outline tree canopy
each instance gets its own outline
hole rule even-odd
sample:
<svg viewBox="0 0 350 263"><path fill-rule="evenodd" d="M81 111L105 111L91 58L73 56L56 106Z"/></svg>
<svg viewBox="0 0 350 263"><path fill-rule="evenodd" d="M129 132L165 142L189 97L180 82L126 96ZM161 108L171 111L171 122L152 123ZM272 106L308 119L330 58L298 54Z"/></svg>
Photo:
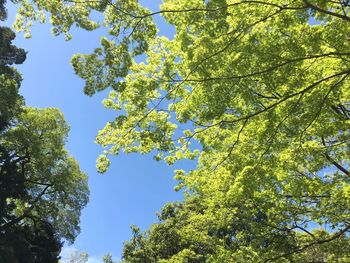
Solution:
<svg viewBox="0 0 350 263"><path fill-rule="evenodd" d="M65 140L68 131L68 127L59 111L53 108L43 109L28 108L22 107L19 115L14 117L13 124L0 135L0 215L0 256L1 262L56 262L62 246L62 237L72 243L80 230L79 225L80 210L86 205L88 198L87 176L81 172L77 161L70 157L64 147Z"/></svg>
<svg viewBox="0 0 350 263"><path fill-rule="evenodd" d="M19 72L9 65L20 64L26 59L26 51L11 44L16 35L11 29L0 26L0 184L0 261L6 263L26 262L31 263L57 263L64 238L72 243L79 232L79 219L81 210L87 203L89 193L86 174L81 171L76 160L68 154L64 146L69 128L61 112L53 108L41 109L24 107L24 99L18 94L22 78ZM4 1L0 1L0 21L6 17Z"/></svg>
<svg viewBox="0 0 350 263"><path fill-rule="evenodd" d="M96 165L100 172L106 171L110 162L108 157L123 152L155 153L155 160L163 159L170 164L183 159L198 159L197 168L190 171L175 170L175 177L179 182L178 189L183 188L191 198L198 198L200 210L175 209L173 215L159 223L142 235L134 228L134 237L125 248L124 255L128 262L143 262L149 252L141 249L141 243L150 242L153 251L166 262L287 262L291 261L306 262L316 254L323 260L345 262L349 260L348 240L350 203L349 166L350 97L349 80L350 69L349 36L350 28L349 1L291 0L282 1L272 0L255 1L243 0L165 0L158 11L152 12L134 0L68 1L64 0L40 1L22 0L15 25L29 36L31 23L37 20L43 22L48 11L55 35L63 33L69 39L72 25L93 31L100 26L108 27L108 35L101 37L101 45L91 54L77 54L71 59L74 70L85 82L85 93L90 96L99 91L109 89L109 96L104 101L105 107L116 112L116 119L107 123L97 136L97 142L105 148ZM177 31L172 39L157 34L157 26L152 19L159 14ZM156 242L158 233L172 234L171 242L181 242L181 251L174 249L173 243ZM102 24L92 19L91 12L102 12L104 20ZM178 215L182 220L184 212L186 220L176 224ZM185 198L184 207L190 202ZM141 63L140 56L146 58Z"/></svg>

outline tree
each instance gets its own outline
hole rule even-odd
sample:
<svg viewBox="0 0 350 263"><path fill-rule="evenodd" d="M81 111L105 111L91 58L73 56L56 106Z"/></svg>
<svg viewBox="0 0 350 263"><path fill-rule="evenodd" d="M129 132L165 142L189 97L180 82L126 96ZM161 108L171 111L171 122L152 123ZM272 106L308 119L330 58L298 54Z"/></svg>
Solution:
<svg viewBox="0 0 350 263"><path fill-rule="evenodd" d="M24 50L10 44L15 35L9 28L0 27L0 186L0 261L6 263L26 262L31 263L57 263L64 238L71 243L79 232L79 218L81 210L86 204L88 200L87 176L80 169L77 161L68 154L64 147L69 128L59 110L51 108L41 110L33 108L24 107L24 100L18 93L21 81L21 75L13 68L9 66L14 63L19 64L23 62L26 56ZM0 1L0 19L6 17L4 1Z"/></svg>
<svg viewBox="0 0 350 263"><path fill-rule="evenodd" d="M0 0L0 20L3 21L7 18L7 12L5 6L6 0Z"/></svg>
<svg viewBox="0 0 350 263"><path fill-rule="evenodd" d="M6 27L0 27L0 64L1 70L3 70L3 66L7 65L16 64L22 64L26 58L26 53L24 50L13 45L11 45L11 40L12 42L15 38L15 34L10 28ZM6 0L0 0L0 21L4 21L7 17L7 14L5 6Z"/></svg>
<svg viewBox="0 0 350 263"><path fill-rule="evenodd" d="M149 230L142 232L137 226L132 226L132 231L133 235L130 241L124 244L123 255L123 262L129 262L133 263L142 262L203 262L213 254L215 250L214 239L207 234L207 227L199 217L204 210L199 198L190 197L183 203L172 203L166 204L158 215L159 223L152 225ZM192 219L197 218L197 223ZM201 228L195 229L194 225Z"/></svg>
<svg viewBox="0 0 350 263"><path fill-rule="evenodd" d="M103 262L106 263L115 263L115 261L113 259L112 254L109 253L103 256Z"/></svg>
<svg viewBox="0 0 350 263"><path fill-rule="evenodd" d="M0 102L0 133L2 133L9 124L11 119L20 111L20 108L23 104L23 100L18 93L21 80L21 76L15 69L8 66L16 62L19 64L23 63L26 57L26 52L22 49L16 47L11 44L15 37L15 33L9 28L4 27L0 27L0 89L1 93ZM5 20L7 15L6 10L4 5L6 1L0 1L0 21Z"/></svg>
<svg viewBox="0 0 350 263"><path fill-rule="evenodd" d="M283 235L276 230L271 232L264 232L264 226L267 220L266 216L262 214L256 216L252 214L250 219L234 218L230 221L219 219L212 213L207 213L206 203L202 201L200 197L186 197L183 203L166 204L158 215L159 222L152 225L148 230L141 232L139 228L132 226L133 235L130 241L124 243L123 256L123 262L133 263L144 262L189 262L193 263L206 262L266 262L256 251L274 254L289 251L291 255L285 255L285 260L278 258L270 261L285 262L345 262L349 260L348 250L350 245L347 237L341 236L336 239L324 230L312 230L312 235L322 241L317 245L311 245L304 249L303 253L298 254L294 251L300 244L310 242L309 235L299 232Z"/></svg>
<svg viewBox="0 0 350 263"><path fill-rule="evenodd" d="M69 257L67 262L70 263L86 263L88 261L88 257L89 257L87 253L83 252L81 253L78 251L76 251L72 253Z"/></svg>
<svg viewBox="0 0 350 263"><path fill-rule="evenodd" d="M21 64L25 61L26 57L26 52L22 49L15 46L11 45L11 41L15 39L15 34L10 28L6 27L0 27L0 33L1 31L0 40L0 66L6 65L17 64Z"/></svg>
<svg viewBox="0 0 350 263"><path fill-rule="evenodd" d="M21 81L21 77L19 73L15 69L8 67L0 67L0 89L1 93L0 102L0 113L1 111L0 120L0 134L2 134L11 123L14 117L20 112L21 106L23 106L23 99L18 93Z"/></svg>
<svg viewBox="0 0 350 263"><path fill-rule="evenodd" d="M51 223L61 236L73 241L79 230L78 226L80 210L86 205L88 198L87 176L81 172L77 162L67 154L64 145L68 131L68 127L64 120L63 115L56 109L49 108L40 110L38 109L24 108L24 112L18 117L16 126L6 132L1 139L1 143L8 151L12 153L4 163L8 162L12 162L18 170L22 178L24 185L24 196L19 200L8 196L6 200L7 204L15 204L17 217L10 213L12 220L6 219L4 223L0 226L0 230L4 230L13 225L23 220L24 218L35 221L36 217L40 220L44 220Z"/></svg>
<svg viewBox="0 0 350 263"><path fill-rule="evenodd" d="M62 114L56 109L46 109L42 110L29 108L22 108L23 112L16 118L16 124L8 129L0 138L2 150L0 166L1 207L0 212L1 217L0 226L0 250L12 250L17 260L21 263L21 255L27 250L26 262L56 262L62 246L61 239L65 239L72 242L79 232L79 223L80 211L86 204L88 200L87 176L81 172L78 164L73 158L69 156L64 148L65 139L68 131L68 127L63 118ZM49 260L40 259L44 253L48 253L52 247L55 256ZM39 241L38 240L46 237L46 241ZM24 245L19 247L21 241ZM17 239L21 239L20 243Z"/></svg>
<svg viewBox="0 0 350 263"><path fill-rule="evenodd" d="M41 19L44 11L50 12L55 34L63 33L70 39L69 30L75 24L88 30L96 29L98 24L88 17L92 10L102 12L109 31L107 36L101 38L101 45L91 54L78 54L73 57L72 64L77 74L86 81L85 92L90 95L107 88L111 90L104 103L105 107L116 111L117 117L98 133L97 140L106 150L98 160L98 171L105 172L109 164L108 155L116 155L121 151L147 153L157 151L156 159L163 159L170 164L182 159L198 159L198 167L190 172L176 171L179 188L184 187L191 195L198 196L205 205L203 211L188 221L188 227L195 229L191 233L207 233L208 229L194 223L198 217L208 226L215 223L228 232L234 223L240 226L228 236L232 246L215 247L216 255L210 262L254 261L263 262L292 260L301 262L314 251L328 251L325 257L331 260L340 241L348 244L350 198L349 171L349 127L350 123L349 56L349 1L288 0L283 2L275 0L252 1L240 0L166 0L155 13L143 7L136 0L120 1L53 1L49 3L37 0L31 5L24 0L16 24L17 30L30 31L25 25L28 21ZM172 40L157 35L157 26L152 19L156 15L162 15L168 23L177 30ZM340 249L341 260L348 261L348 249ZM137 62L140 54L146 57L145 62ZM186 257L179 253L177 260ZM335 250L326 250L333 245Z"/></svg>
<svg viewBox="0 0 350 263"><path fill-rule="evenodd" d="M59 237L56 235L54 230L50 224L42 221L32 225L14 226L10 228L4 233L2 235L0 239L0 256L1 262L7 263L28 262L32 263L37 262L53 262L57 263L62 244Z"/></svg>
<svg viewBox="0 0 350 263"><path fill-rule="evenodd" d="M32 261L27 257L28 262L56 262L62 245L61 239L64 238L72 242L79 232L79 219L81 209L86 205L88 198L87 176L81 172L77 162L69 156L64 148L65 139L68 129L61 113L55 109L47 109L43 110L27 108L23 108L23 112L16 119L16 125L8 129L0 138L2 149L0 170L1 176L0 184L1 190L0 248L7 250L12 249L18 257L24 251L18 247L19 242L15 239L12 243L11 236L24 239L25 244L22 248L31 249ZM44 253L49 251L50 242L54 242L55 260L40 260L42 254L35 249L41 249ZM53 241L36 244L38 238L42 238L41 233L46 235ZM22 238L19 233L24 234ZM37 252L40 256L35 256ZM18 262L22 262L19 257ZM43 231L39 229L48 229Z"/></svg>

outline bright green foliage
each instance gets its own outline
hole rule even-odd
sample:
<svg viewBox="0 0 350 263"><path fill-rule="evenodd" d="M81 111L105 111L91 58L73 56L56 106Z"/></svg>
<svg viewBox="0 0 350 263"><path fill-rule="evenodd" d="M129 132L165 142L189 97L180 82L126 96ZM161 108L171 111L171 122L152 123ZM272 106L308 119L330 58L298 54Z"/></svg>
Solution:
<svg viewBox="0 0 350 263"><path fill-rule="evenodd" d="M94 28L94 22L85 23L90 11L97 10L104 14L104 25L109 29L109 35L101 38L101 46L91 55L75 55L71 61L76 73L86 81L85 92L89 95L107 88L112 91L103 103L105 107L116 111L117 117L98 133L97 142L105 148L104 155L99 158L98 169L103 173L109 166L107 155L116 155L121 151L147 153L157 151L156 159L163 159L170 164L182 159L198 159L198 167L191 172L177 171L176 175L179 185L201 200L202 209L200 213L189 213L185 226L175 226L180 236L201 244L209 243L214 252L203 259L201 253L188 247L167 258L168 262L263 262L273 261L288 262L289 258L303 263L315 253L331 262L339 255L345 263L349 256L348 241L345 235L349 231L350 189L349 157L350 99L349 77L350 71L350 33L349 1L277 0L250 1L246 0L165 0L157 13L152 13L138 4L136 0L120 1L37 1L32 5L20 0L26 7L17 21L17 28L26 30L23 21L35 18L45 10L50 12L55 31L67 33L73 23L90 30ZM172 40L157 35L151 18L160 13L177 31ZM136 240L132 241L125 258L139 251L139 242L152 239L134 230ZM223 231L224 237L209 233L212 226ZM140 63L136 56L144 53L146 60ZM311 230L315 224L327 230ZM198 147L191 146L190 142L197 142Z"/></svg>
<svg viewBox="0 0 350 263"><path fill-rule="evenodd" d="M123 256L124 262L198 262L203 262L213 253L215 248L213 240L207 233L207 221L199 216L203 211L203 205L198 198L192 198L186 200L185 204L177 203L167 204L158 215L160 223L152 225L149 231L143 233L135 226L132 227L133 236L131 240L124 244ZM194 225L199 228L195 230L193 227Z"/></svg>
<svg viewBox="0 0 350 263"><path fill-rule="evenodd" d="M145 262L234 262L258 262L265 261L256 251L277 255L285 251L289 251L291 255L286 255L287 261L280 258L278 262L349 262L348 250L350 245L348 240L343 236L330 243L326 242L305 248L302 254L296 254L294 250L298 249L298 245L307 244L311 241L307 234L289 232L288 236L281 234L276 228L271 231L267 223L267 216L261 212L257 214L250 214L250 218L245 219L226 216L225 220L216 217L214 213L209 214L205 212L208 208L201 197L186 197L184 203L177 203L167 204L158 215L159 223L153 225L146 231L141 233L137 227L132 227L133 236L130 241L124 244L123 256L124 262L138 263ZM326 240L332 237L325 230L317 230L312 233L315 239ZM245 212L241 210L239 214Z"/></svg>
<svg viewBox="0 0 350 263"><path fill-rule="evenodd" d="M88 198L87 176L81 172L78 163L68 155L64 147L68 130L62 114L56 109L46 109L42 110L30 108L22 108L22 112L14 118L14 122L0 137L0 186L1 190L0 199L0 261L9 262L50 262L56 262L62 245L61 241L63 237L72 243L79 232L79 219L81 209L86 205Z"/></svg>
<svg viewBox="0 0 350 263"><path fill-rule="evenodd" d="M63 115L56 109L49 108L45 109L40 109L24 108L24 112L17 118L17 124L6 132L1 138L1 145L5 147L8 151L15 153L13 159L18 158L22 160L25 185L25 190L28 196L23 200L9 198L7 202L16 204L14 214L20 218L24 216L30 220L30 216L37 217L48 222L53 226L60 236L73 241L79 231L79 222L80 210L86 205L88 198L87 176L81 172L78 163L71 157L67 153L64 147L68 130L68 127L64 120ZM5 223L1 228L7 227Z"/></svg>

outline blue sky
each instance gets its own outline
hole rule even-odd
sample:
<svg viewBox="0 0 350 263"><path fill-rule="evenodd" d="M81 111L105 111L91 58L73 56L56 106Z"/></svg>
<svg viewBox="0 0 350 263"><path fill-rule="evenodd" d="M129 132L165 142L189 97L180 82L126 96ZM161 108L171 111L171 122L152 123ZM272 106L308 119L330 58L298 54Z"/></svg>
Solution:
<svg viewBox="0 0 350 263"><path fill-rule="evenodd" d="M98 94L92 98L83 95L83 81L75 75L70 65L70 59L74 53L89 53L98 45L101 32L85 32L81 30L73 30L73 40L65 42L63 36L54 37L50 34L50 25L34 25L32 32L32 39L26 40L19 33L14 44L28 51L28 57L23 65L18 66L24 77L20 93L25 97L27 106L38 107L57 107L64 113L65 117L71 128L67 145L68 150L80 163L82 170L88 173L91 193L89 205L83 211L81 219L81 233L72 247L63 249L65 254L76 249L89 253L92 257L90 262L94 262L108 252L119 258L122 250L123 241L127 240L131 237L130 225L135 224L145 230L151 223L156 221L156 212L167 202L181 199L182 195L173 191L176 182L172 179L174 167L167 166L166 163L153 161L152 156L143 156L136 154L126 155L122 154L112 159L112 164L106 174L101 175L96 172L95 165L96 158L102 151L101 147L93 142L98 130L102 128L107 121L114 119L115 113L104 109L101 103L107 92ZM173 29L166 25L159 16L156 20L160 27L160 34L172 37ZM13 23L16 9L8 3L9 18L7 23ZM158 10L159 0L152 0L146 5L153 10ZM182 168L189 169L188 164Z"/></svg>

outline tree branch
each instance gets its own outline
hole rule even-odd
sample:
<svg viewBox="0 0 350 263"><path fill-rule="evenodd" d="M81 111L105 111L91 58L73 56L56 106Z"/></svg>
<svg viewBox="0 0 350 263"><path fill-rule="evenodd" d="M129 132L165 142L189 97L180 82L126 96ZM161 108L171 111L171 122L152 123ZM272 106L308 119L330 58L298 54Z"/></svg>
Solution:
<svg viewBox="0 0 350 263"><path fill-rule="evenodd" d="M330 237L326 239L317 240L308 244L293 250L289 252L266 260L265 262L270 262L275 261L281 258L285 258L296 253L300 253L307 249L316 245L319 245L330 242L340 237L344 234L350 230L350 224L343 229L335 233Z"/></svg>
<svg viewBox="0 0 350 263"><path fill-rule="evenodd" d="M350 17L336 13L326 10L323 9L317 6L312 4L307 0L303 0L304 3L309 7L313 9L322 13L337 17L342 19L346 21L350 21Z"/></svg>
<svg viewBox="0 0 350 263"><path fill-rule="evenodd" d="M14 219L0 226L0 232L1 232L18 223L25 218L26 218L29 213L34 209L36 204L46 192L49 189L50 185L47 185L42 191L35 199L32 203L30 207L25 210L21 216L17 217Z"/></svg>

